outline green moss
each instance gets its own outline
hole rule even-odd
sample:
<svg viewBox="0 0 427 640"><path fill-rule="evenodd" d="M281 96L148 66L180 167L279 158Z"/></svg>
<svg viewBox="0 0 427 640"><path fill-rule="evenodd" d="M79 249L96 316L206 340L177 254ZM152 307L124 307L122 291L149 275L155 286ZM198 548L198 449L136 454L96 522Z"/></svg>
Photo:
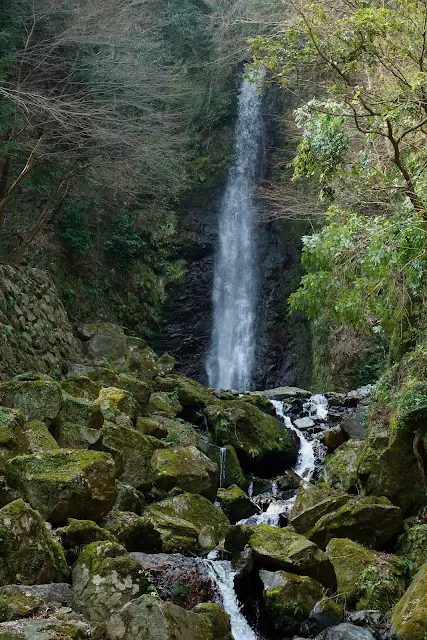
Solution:
<svg viewBox="0 0 427 640"><path fill-rule="evenodd" d="M66 393L77 398L82 398L93 401L97 399L101 388L101 385L93 381L87 376L78 376L74 377L68 378L61 382L61 387L65 393Z"/></svg>
<svg viewBox="0 0 427 640"><path fill-rule="evenodd" d="M16 586L8 586L0 590L0 623L31 617L37 614L43 604L36 597L26 594Z"/></svg>
<svg viewBox="0 0 427 640"><path fill-rule="evenodd" d="M216 402L217 398L204 387L195 381L180 374L170 374L163 378L156 378L154 382L156 391L165 392L175 392L180 403L185 407L190 407L196 409L200 409Z"/></svg>
<svg viewBox="0 0 427 640"><path fill-rule="evenodd" d="M397 548L397 554L402 557L406 564L410 576L412 577L421 567L424 563L427 557L427 524L417 524L407 529L399 538Z"/></svg>
<svg viewBox="0 0 427 640"><path fill-rule="evenodd" d="M92 521L88 520L78 520L70 517L67 522L67 526L56 529L55 535L59 537L64 548L68 550L79 549L86 545L94 542L105 541L116 542L115 536L107 530L102 528Z"/></svg>
<svg viewBox="0 0 427 640"><path fill-rule="evenodd" d="M62 405L62 396L60 384L52 380L46 379L38 380L14 380L0 384L0 401L2 405L12 408L19 409L24 413L26 421L36 420L51 421L57 417Z"/></svg>
<svg viewBox="0 0 427 640"><path fill-rule="evenodd" d="M276 415L274 407L270 401L267 397L260 393L253 393L248 395L244 395L241 399L241 401L246 402L255 406L262 411L267 414L274 416Z"/></svg>
<svg viewBox="0 0 427 640"><path fill-rule="evenodd" d="M59 449L59 446L55 439L49 431L45 423L41 421L32 421L25 426L25 434L28 440L29 446L29 450L33 453L40 453Z"/></svg>
<svg viewBox="0 0 427 640"><path fill-rule="evenodd" d="M112 422L115 422L118 414L122 413L129 417L133 421L135 421L138 413L138 404L132 394L126 390L115 387L109 387L107 388L101 388L98 399L97 399L96 403L99 407L105 420Z"/></svg>
<svg viewBox="0 0 427 640"><path fill-rule="evenodd" d="M144 411L147 416L152 415L157 415L169 418L174 418L182 412L182 407L175 392L170 393L164 392L154 392L151 396L149 401Z"/></svg>
<svg viewBox="0 0 427 640"><path fill-rule="evenodd" d="M219 474L218 467L204 454L195 447L179 447L179 448L159 450L155 451L151 460L154 483L161 490L168 491L176 487L185 492L198 493L214 501L219 483Z"/></svg>
<svg viewBox="0 0 427 640"><path fill-rule="evenodd" d="M392 632L398 640L425 640L427 633L427 564L424 564L414 577L408 589L394 609L392 615Z"/></svg>
<svg viewBox="0 0 427 640"><path fill-rule="evenodd" d="M137 516L136 513L113 510L103 519L102 524L112 535L111 537L117 539L128 551L133 552L141 551L151 553L159 552L161 549L161 542L160 537L149 518L142 516Z"/></svg>
<svg viewBox="0 0 427 640"><path fill-rule="evenodd" d="M336 489L352 493L356 493L358 478L358 461L364 445L364 440L351 439L340 446L335 450L333 454L326 459L320 475L319 480L324 482Z"/></svg>

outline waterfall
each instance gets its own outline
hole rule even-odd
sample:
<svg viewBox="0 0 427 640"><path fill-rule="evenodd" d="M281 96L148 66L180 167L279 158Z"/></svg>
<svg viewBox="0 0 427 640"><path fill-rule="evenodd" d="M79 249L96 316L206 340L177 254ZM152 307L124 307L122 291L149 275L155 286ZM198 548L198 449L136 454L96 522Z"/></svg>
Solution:
<svg viewBox="0 0 427 640"><path fill-rule="evenodd" d="M225 487L226 475L226 464L227 448L225 447L221 447L220 450L220 474L219 485L220 489Z"/></svg>
<svg viewBox="0 0 427 640"><path fill-rule="evenodd" d="M252 83L248 78L243 78L240 91L235 140L235 160L229 174L219 216L219 245L215 266L213 294L213 325L210 350L207 361L207 373L210 386L226 389L250 389L255 356L256 309L258 301L258 285L256 239L256 199L257 181L262 152L263 131L264 125L261 112L262 100L261 88L264 75L258 71Z"/></svg>

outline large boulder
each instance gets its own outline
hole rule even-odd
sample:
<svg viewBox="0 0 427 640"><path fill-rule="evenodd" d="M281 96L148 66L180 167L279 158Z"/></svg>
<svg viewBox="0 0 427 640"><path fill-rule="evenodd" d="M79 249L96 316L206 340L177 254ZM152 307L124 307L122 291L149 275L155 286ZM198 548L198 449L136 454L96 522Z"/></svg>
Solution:
<svg viewBox="0 0 427 640"><path fill-rule="evenodd" d="M114 509L103 519L101 523L112 535L116 539L129 551L133 551L156 552L161 550L161 538L150 519L145 516L139 516L135 513L129 512L118 511Z"/></svg>
<svg viewBox="0 0 427 640"><path fill-rule="evenodd" d="M0 640L89 640L92 638L90 624L82 617L73 612L65 613L61 611L57 616L53 615L46 616L46 614L36 619L25 619L18 622L10 622L0 624Z"/></svg>
<svg viewBox="0 0 427 640"><path fill-rule="evenodd" d="M150 436L143 435L135 429L124 426L108 424L103 428L102 435L102 441L104 449L111 453L116 463L117 468L119 471L119 479L123 482L143 491L149 490L153 481L153 476L151 464L151 459L156 449L166 447L163 443Z"/></svg>
<svg viewBox="0 0 427 640"><path fill-rule="evenodd" d="M306 620L316 603L321 600L325 590L320 583L310 577L297 575L283 571L272 572L263 570L259 574L263 584L263 601L265 613L265 625L267 629L271 629L277 634L287 634L298 633L301 623Z"/></svg>
<svg viewBox="0 0 427 640"><path fill-rule="evenodd" d="M386 614L402 596L405 590L404 564L399 558L382 553L371 551L348 539L332 539L328 544L326 551L334 567L337 580L337 593L344 603L359 610L379 610Z"/></svg>
<svg viewBox="0 0 427 640"><path fill-rule="evenodd" d="M111 422L116 422L119 415L123 414L128 417L133 422L135 422L138 412L138 403L130 392L116 387L109 387L105 388L101 388L98 398L96 402L105 420Z"/></svg>
<svg viewBox="0 0 427 640"><path fill-rule="evenodd" d="M332 455L326 459L320 475L319 480L339 490L352 493L356 493L358 475L357 470L359 457L364 446L364 441L359 439L351 439L336 449Z"/></svg>
<svg viewBox="0 0 427 640"><path fill-rule="evenodd" d="M209 405L204 411L210 428L215 435L217 443L223 446L230 444L234 446L240 461L245 470L254 472L262 477L271 477L294 465L296 461L299 449L299 439L296 433L286 427L271 415L266 414L255 406L240 400L218 401L214 404Z"/></svg>
<svg viewBox="0 0 427 640"><path fill-rule="evenodd" d="M336 626L328 628L317 636L316 636L315 640L375 640L374 636L369 629L360 627L349 623L343 623Z"/></svg>
<svg viewBox="0 0 427 640"><path fill-rule="evenodd" d="M326 554L310 541L290 529L282 529L263 524L252 527L248 527L249 539L247 543L253 551L255 561L261 568L286 571L300 575L310 576L326 586L335 587L336 581L333 566Z"/></svg>
<svg viewBox="0 0 427 640"><path fill-rule="evenodd" d="M89 544L102 541L117 542L117 540L113 534L102 528L94 522L89 520L78 520L73 518L69 518L66 526L59 528L55 530L55 537L60 540L62 545L71 554L79 554L83 548Z"/></svg>
<svg viewBox="0 0 427 640"><path fill-rule="evenodd" d="M0 472L4 471L7 460L17 455L30 452L30 443L24 429L25 418L23 413L19 410L4 407L0 407Z"/></svg>
<svg viewBox="0 0 427 640"><path fill-rule="evenodd" d="M62 392L60 384L54 381L47 376L27 375L16 376L13 380L0 384L0 404L6 407L19 409L23 412L26 421L37 420L41 420L50 423L58 416L62 405Z"/></svg>
<svg viewBox="0 0 427 640"><path fill-rule="evenodd" d="M178 399L176 393L156 392L151 395L150 400L145 408L144 414L149 415L157 415L172 419L181 414L183 408Z"/></svg>
<svg viewBox="0 0 427 640"><path fill-rule="evenodd" d="M394 636L397 640L425 640L427 633L427 564L424 564L417 573L413 579L408 589L396 606L392 615L392 629Z"/></svg>
<svg viewBox="0 0 427 640"><path fill-rule="evenodd" d="M65 450L16 457L8 461L6 467L6 476L9 484L47 520L53 523L63 523L70 517L99 520L112 508L116 497L115 478L115 465L111 456L103 452L80 450Z"/></svg>
<svg viewBox="0 0 427 640"><path fill-rule="evenodd" d="M348 538L370 548L381 549L386 543L403 530L403 522L401 510L390 503L387 498L363 497L355 497L337 510L322 516L313 527L305 535L323 549L332 538Z"/></svg>
<svg viewBox="0 0 427 640"><path fill-rule="evenodd" d="M151 391L151 387L148 383L126 373L121 373L119 376L119 380L116 386L124 389L132 394L138 404L140 411L144 409L150 399Z"/></svg>
<svg viewBox="0 0 427 640"><path fill-rule="evenodd" d="M93 622L102 622L109 618L113 612L118 610L128 602L144 594L155 594L156 590L149 575L139 563L131 557L121 545L110 542L95 542L85 547L74 566L72 571L74 596L79 610L87 616Z"/></svg>
<svg viewBox="0 0 427 640"><path fill-rule="evenodd" d="M175 392L178 399L183 407L195 409L201 409L216 402L215 396L203 386L197 382L180 374L170 374L162 378L159 377L155 379L154 384L156 391L167 392Z"/></svg>
<svg viewBox="0 0 427 640"><path fill-rule="evenodd" d="M85 351L93 359L123 358L127 352L127 338L122 327L109 323L95 323L91 324L87 324L80 328L80 335L85 341Z"/></svg>
<svg viewBox="0 0 427 640"><path fill-rule="evenodd" d="M199 551L208 551L216 547L225 536L230 526L230 523L219 507L214 506L208 499L196 494L185 493L148 506L144 513L151 521L156 529L160 534L162 541L162 551L169 553L187 551L195 553Z"/></svg>
<svg viewBox="0 0 427 640"><path fill-rule="evenodd" d="M44 422L37 420L33 420L25 425L25 436L28 442L28 451L21 450L19 453L42 453L54 450L58 450L60 447Z"/></svg>
<svg viewBox="0 0 427 640"><path fill-rule="evenodd" d="M2 559L0 566L0 586L16 583L27 584L36 584L67 581L69 573L64 551L59 543L53 540L46 526L39 513L19 499L7 505L0 510L0 555Z"/></svg>
<svg viewBox="0 0 427 640"><path fill-rule="evenodd" d="M63 405L58 417L54 424L53 431L56 440L61 447L68 448L88 448L96 443L100 437L100 429L102 428L104 420L103 415L98 405L94 402L85 398L73 396L64 392L63 395Z"/></svg>
<svg viewBox="0 0 427 640"><path fill-rule="evenodd" d="M95 400L98 398L101 384L92 380L87 376L80 375L82 376L68 377L61 381L61 389L67 394L77 398L83 398L89 400ZM116 383L116 378L113 379Z"/></svg>
<svg viewBox="0 0 427 640"><path fill-rule="evenodd" d="M31 618L44 613L48 610L56 610L64 606L72 607L73 603L71 585L64 583L55 583L57 584L39 585L10 585L0 588L0 623Z"/></svg>
<svg viewBox="0 0 427 640"><path fill-rule="evenodd" d="M162 601L159 597L145 595L131 601L96 629L93 636L93 640L134 640L139 637L148 640L214 640L214 630L204 614L200 614L186 610L171 603Z"/></svg>
<svg viewBox="0 0 427 640"><path fill-rule="evenodd" d="M297 532L303 534L310 530L317 522L321 518L325 515L335 511L347 503L352 498L348 494L331 489L328 485L322 484L314 485L307 482L302 482L299 487L295 502L290 515L290 523Z"/></svg>
<svg viewBox="0 0 427 640"><path fill-rule="evenodd" d="M224 512L232 524L235 524L242 519L246 519L253 515L258 514L261 512L260 508L253 503L245 492L234 484L226 489L220 489L218 492L218 502Z"/></svg>
<svg viewBox="0 0 427 640"><path fill-rule="evenodd" d="M157 488L164 491L169 491L173 489L178 489L184 492L200 494L213 501L216 495L219 484L219 473L218 466L214 463L203 453L195 447L182 447L178 448L158 450L154 452L152 459L153 480Z"/></svg>

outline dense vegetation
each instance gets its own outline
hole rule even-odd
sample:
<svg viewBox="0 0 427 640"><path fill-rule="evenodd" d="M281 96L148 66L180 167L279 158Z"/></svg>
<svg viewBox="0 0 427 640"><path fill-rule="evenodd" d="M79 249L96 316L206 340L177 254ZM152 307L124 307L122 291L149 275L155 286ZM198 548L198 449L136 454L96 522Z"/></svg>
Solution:
<svg viewBox="0 0 427 640"><path fill-rule="evenodd" d="M427 239L425 235L426 207L426 159L427 113L426 90L427 2L404 0L389 2L374 0L321 0L315 3L297 2L268 37L259 37L251 40L256 64L263 63L270 71L272 80L294 91L304 86L304 98L295 113L295 122L299 129L299 145L292 164L294 180L317 185L319 202L327 213L325 222L306 238L303 259L307 272L300 288L291 298L292 308L306 311L313 320L316 347L323 345L318 372L324 380L321 360L334 363L340 373L350 361L360 383L372 380L387 360L394 361L414 342L424 327L425 273ZM329 371L330 383L336 382L333 372Z"/></svg>

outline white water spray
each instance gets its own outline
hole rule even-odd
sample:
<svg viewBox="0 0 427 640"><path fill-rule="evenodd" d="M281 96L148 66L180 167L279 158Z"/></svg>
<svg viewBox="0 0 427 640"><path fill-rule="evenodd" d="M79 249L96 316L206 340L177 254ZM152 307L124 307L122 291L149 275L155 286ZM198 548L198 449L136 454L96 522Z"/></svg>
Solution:
<svg viewBox="0 0 427 640"><path fill-rule="evenodd" d="M220 489L225 487L226 475L226 464L227 448L225 447L221 447L220 450L220 472L219 485Z"/></svg>
<svg viewBox="0 0 427 640"><path fill-rule="evenodd" d="M219 248L216 258L213 293L213 327L210 351L207 361L207 373L210 386L226 389L250 389L255 357L256 310L258 299L258 282L255 232L256 220L256 200L257 178L261 156L264 125L261 112L262 100L261 88L264 74L257 72L257 82L252 82L244 77L240 90L238 116L236 125L235 162L229 173L219 217Z"/></svg>

